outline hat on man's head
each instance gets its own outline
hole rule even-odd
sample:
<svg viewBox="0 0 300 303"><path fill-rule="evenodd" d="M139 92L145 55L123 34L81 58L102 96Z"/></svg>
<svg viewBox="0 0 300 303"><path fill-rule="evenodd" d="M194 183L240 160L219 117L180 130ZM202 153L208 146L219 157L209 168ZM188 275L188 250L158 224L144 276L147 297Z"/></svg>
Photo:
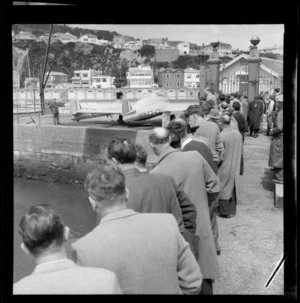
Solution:
<svg viewBox="0 0 300 303"><path fill-rule="evenodd" d="M166 128L171 132L180 133L186 130L187 130L187 123L181 118L177 118L168 123L167 127Z"/></svg>
<svg viewBox="0 0 300 303"><path fill-rule="evenodd" d="M219 110L216 108L212 108L207 116L208 117L212 119L219 119L221 116Z"/></svg>

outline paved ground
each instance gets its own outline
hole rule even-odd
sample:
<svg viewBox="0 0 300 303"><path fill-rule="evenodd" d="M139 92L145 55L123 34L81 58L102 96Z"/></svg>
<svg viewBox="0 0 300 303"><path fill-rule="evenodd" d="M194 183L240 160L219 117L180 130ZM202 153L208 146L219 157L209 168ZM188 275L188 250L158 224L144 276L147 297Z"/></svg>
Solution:
<svg viewBox="0 0 300 303"><path fill-rule="evenodd" d="M222 278L215 280L214 289L215 294L283 294L284 283L283 276L283 266L267 289L265 286L283 255L283 209L274 207L274 195L275 185L271 180L273 175L268 166L268 161L270 142L270 138L260 133L258 138L246 136L244 146L245 168L244 175L240 177L241 183L243 190L239 198L239 202L237 206L237 215L229 219L218 218L219 234L219 241L221 248L221 254L219 257Z"/></svg>
<svg viewBox="0 0 300 303"><path fill-rule="evenodd" d="M244 147L244 175L239 178L244 189L238 198L237 214L234 218L226 219L218 218L219 232L219 241L221 248L219 259L221 270L221 277L214 282L214 294L283 294L284 283L283 278L283 266L267 289L265 286L283 255L283 209L274 207L274 195L275 185L271 180L273 175L268 166L268 162L270 143L270 138L260 133L258 138L246 136ZM62 125L56 127L67 126L97 127L118 128L136 127L141 130L151 128L155 125L161 125L161 120L157 118L146 126L138 125L118 125L116 116L111 118L104 117L85 120L78 122L71 121L71 114L60 114ZM52 124L52 115L41 116L41 125L47 125ZM33 123L29 116L18 119L20 124ZM39 124L38 116L32 116L35 123ZM15 123L18 123L15 115Z"/></svg>

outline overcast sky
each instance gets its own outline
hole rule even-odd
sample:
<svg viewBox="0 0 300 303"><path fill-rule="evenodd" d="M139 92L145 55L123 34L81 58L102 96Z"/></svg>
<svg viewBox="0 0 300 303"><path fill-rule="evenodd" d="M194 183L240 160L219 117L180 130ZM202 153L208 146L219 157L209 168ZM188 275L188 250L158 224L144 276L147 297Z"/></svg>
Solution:
<svg viewBox="0 0 300 303"><path fill-rule="evenodd" d="M261 41L258 46L260 48L276 45L283 46L284 24L257 24L253 25L241 24L212 25L182 24L183 25L175 24L152 25L140 24L84 24L69 24L69 26L76 27L89 28L97 30L102 30L115 31L122 35L127 35L132 37L145 39L167 37L171 41L181 41L193 43L200 45L210 43L212 39L218 39L219 41L231 44L233 49L237 48L248 51L251 37L258 35Z"/></svg>

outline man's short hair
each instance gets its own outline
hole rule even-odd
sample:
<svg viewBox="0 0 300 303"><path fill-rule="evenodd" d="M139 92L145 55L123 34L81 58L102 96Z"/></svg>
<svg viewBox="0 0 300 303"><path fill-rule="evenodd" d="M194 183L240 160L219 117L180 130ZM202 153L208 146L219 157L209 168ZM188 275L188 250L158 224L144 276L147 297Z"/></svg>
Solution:
<svg viewBox="0 0 300 303"><path fill-rule="evenodd" d="M232 95L235 99L236 98L238 97L237 94L237 93L233 93Z"/></svg>
<svg viewBox="0 0 300 303"><path fill-rule="evenodd" d="M276 88L273 90L277 93L279 93L280 92L280 88Z"/></svg>
<svg viewBox="0 0 300 303"><path fill-rule="evenodd" d="M201 108L200 105L190 105L185 111L185 116L188 117L194 114L199 116L203 116L203 113Z"/></svg>
<svg viewBox="0 0 300 303"><path fill-rule="evenodd" d="M110 159L115 158L120 164L129 163L133 163L136 159L136 152L134 144L128 139L124 138L117 138L110 141L107 147L107 157Z"/></svg>
<svg viewBox="0 0 300 303"><path fill-rule="evenodd" d="M106 206L110 206L118 204L121 201L125 201L126 199L125 177L118 165L111 161L107 161L107 162L94 169L90 172L88 174L85 181L84 186L90 196L96 201Z"/></svg>
<svg viewBox="0 0 300 303"><path fill-rule="evenodd" d="M136 154L136 162L140 164L145 167L146 166L147 158L148 155L147 152L142 145L138 144L135 144Z"/></svg>
<svg viewBox="0 0 300 303"><path fill-rule="evenodd" d="M224 94L220 94L218 98L220 101L225 101L225 99L226 99Z"/></svg>
<svg viewBox="0 0 300 303"><path fill-rule="evenodd" d="M234 101L232 105L232 107L235 109L233 110L239 111L240 109L240 103L238 101Z"/></svg>
<svg viewBox="0 0 300 303"><path fill-rule="evenodd" d="M45 250L54 243L58 247L62 246L64 242L64 224L55 208L47 204L42 204L40 205L36 205L31 207L27 213L22 217L19 223L19 232L22 237L23 242L26 247L32 255L36 256Z"/></svg>
<svg viewBox="0 0 300 303"><path fill-rule="evenodd" d="M221 115L220 122L221 120L221 124L230 125L231 117L226 113L225 115L224 113Z"/></svg>
<svg viewBox="0 0 300 303"><path fill-rule="evenodd" d="M169 131L165 128L161 127L157 127L150 131L149 135L149 139L150 143L154 144L155 145L165 144L169 142Z"/></svg>

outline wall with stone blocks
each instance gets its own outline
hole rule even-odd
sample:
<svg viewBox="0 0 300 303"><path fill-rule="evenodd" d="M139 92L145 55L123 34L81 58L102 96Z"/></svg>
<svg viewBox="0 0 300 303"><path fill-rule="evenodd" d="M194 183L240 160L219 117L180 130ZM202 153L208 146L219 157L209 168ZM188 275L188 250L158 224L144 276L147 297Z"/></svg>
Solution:
<svg viewBox="0 0 300 303"><path fill-rule="evenodd" d="M156 157L152 150L148 140L148 131L146 130L90 128L86 127L50 126L26 125L14 125L14 172L15 176L25 176L52 181L69 182L72 180L84 181L87 173L98 164L99 155L103 155L108 142L114 138L121 137L131 139L132 141L143 145L148 153L148 167L152 167L156 161Z"/></svg>

